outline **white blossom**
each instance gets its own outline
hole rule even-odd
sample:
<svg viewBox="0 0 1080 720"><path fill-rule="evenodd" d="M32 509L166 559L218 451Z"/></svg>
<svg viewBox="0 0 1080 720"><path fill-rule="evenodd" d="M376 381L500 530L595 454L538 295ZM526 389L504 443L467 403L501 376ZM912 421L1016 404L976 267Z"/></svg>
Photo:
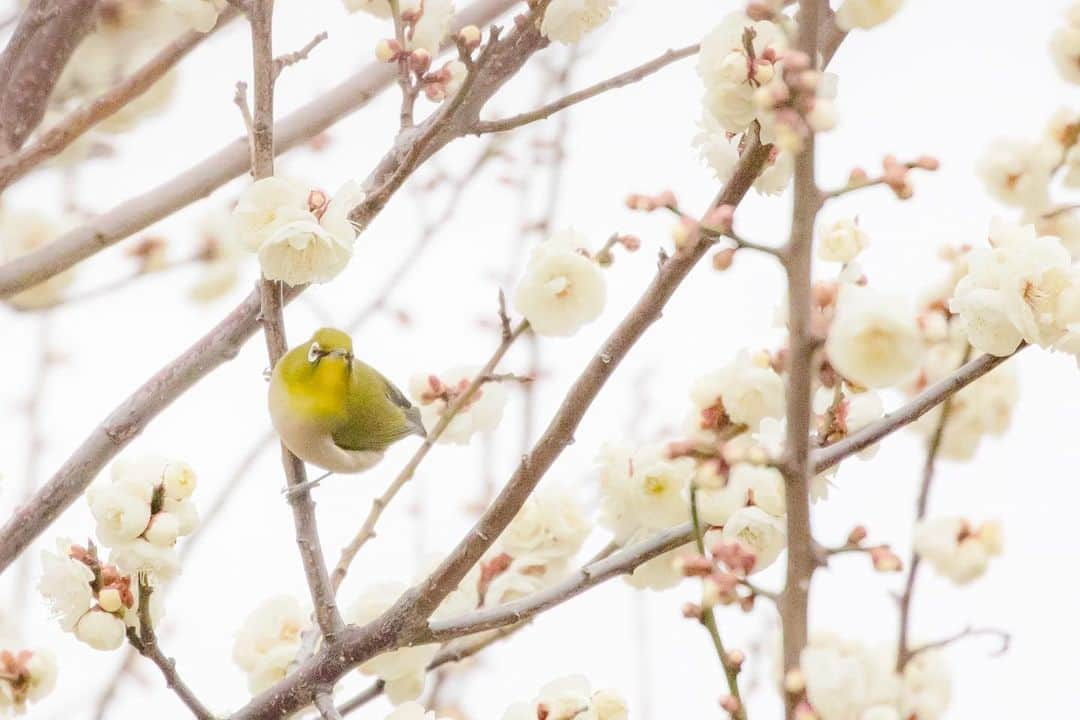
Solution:
<svg viewBox="0 0 1080 720"><path fill-rule="evenodd" d="M205 33L211 30L216 25L218 16L227 6L227 0L162 0L189 29Z"/></svg>
<svg viewBox="0 0 1080 720"><path fill-rule="evenodd" d="M857 218L842 218L826 226L819 230L819 242L817 248L817 255L819 259L829 262L849 263L866 248L869 242L869 236L858 224Z"/></svg>
<svg viewBox="0 0 1080 720"><path fill-rule="evenodd" d="M990 248L975 249L967 256L968 272L958 283L949 307L962 318L970 342L977 350L999 356L1011 355L1022 341L1048 346L1059 340L1069 324L1075 321L1074 313L1078 310L1071 301L1078 283L1069 253L1055 237L1038 237L1033 226L1018 226L995 218L990 231Z"/></svg>
<svg viewBox="0 0 1080 720"><path fill-rule="evenodd" d="M942 516L922 521L915 527L914 550L938 572L959 585L969 583L982 575L987 568L991 557L1000 554L1002 549L1001 526L995 522L989 522L975 529L963 518Z"/></svg>
<svg viewBox="0 0 1080 720"><path fill-rule="evenodd" d="M691 385L690 396L695 410L688 422L691 438L699 442L712 443L719 439L717 432L725 429L728 422L746 426L754 431L765 418L781 418L784 413L784 382L769 364L768 357L763 354L752 355L744 352L739 354L734 361L717 371L699 378Z"/></svg>
<svg viewBox="0 0 1080 720"><path fill-rule="evenodd" d="M895 671L895 653L875 652L856 642L846 640L830 633L815 632L800 656L800 668L805 678L807 698L821 720L864 720L877 717L889 717L885 708L895 708L900 690Z"/></svg>
<svg viewBox="0 0 1080 720"><path fill-rule="evenodd" d="M33 651L26 665L29 675L28 684L26 690L26 700L37 701L49 694L55 687L58 674L58 666L55 657L51 651L39 649Z"/></svg>
<svg viewBox="0 0 1080 720"><path fill-rule="evenodd" d="M771 466L761 466L750 463L737 463L730 471L726 484L719 488L699 487L696 491L696 499L700 518L709 525L724 526L736 512L746 506L752 498L754 505L767 513L776 517L783 517L785 512L784 483L783 477L779 470Z"/></svg>
<svg viewBox="0 0 1080 720"><path fill-rule="evenodd" d="M540 717L549 720L626 720L628 713L626 702L615 692L611 690L592 691L588 680L582 676L568 676L548 683L541 688L537 697L531 702L515 703L503 713L502 720L535 720Z"/></svg>
<svg viewBox="0 0 1080 720"><path fill-rule="evenodd" d="M133 541L145 532L150 519L151 511L150 502L127 492L124 486L113 483L90 486L86 493L91 512L96 522L96 534L103 543L111 547Z"/></svg>
<svg viewBox="0 0 1080 720"><path fill-rule="evenodd" d="M180 524L178 517L166 512L160 512L155 514L145 532L145 538L149 543L162 548L170 548L174 546L179 535Z"/></svg>
<svg viewBox="0 0 1080 720"><path fill-rule="evenodd" d="M163 511L168 513L176 518L178 522L178 534L182 536L188 535L192 533L197 525L199 517L197 509L194 503L190 499L186 500L176 500L172 498L166 497L163 503Z"/></svg>
<svg viewBox="0 0 1080 720"><path fill-rule="evenodd" d="M1075 3L1066 12L1066 24L1056 29L1051 38L1050 47L1052 58L1060 73L1065 80L1071 83L1080 84L1080 11Z"/></svg>
<svg viewBox="0 0 1080 720"><path fill-rule="evenodd" d="M299 650L302 634L309 625L308 613L294 597L281 595L267 599L249 615L237 633L233 648L233 661L246 673L249 691L254 695L285 677L289 666Z"/></svg>
<svg viewBox="0 0 1080 720"><path fill-rule="evenodd" d="M391 16L392 11L388 0L342 0L343 5L347 12L354 13L360 11L366 12L380 18L387 18Z"/></svg>
<svg viewBox="0 0 1080 720"><path fill-rule="evenodd" d="M991 195L1003 203L1026 210L1031 213L1039 213L1049 205L1049 185L1053 168L1060 158L1061 150L1055 143L1047 142L1032 143L1012 140L997 140L985 152L978 163L977 170Z"/></svg>
<svg viewBox="0 0 1080 720"><path fill-rule="evenodd" d="M884 296L869 288L855 285L843 285L840 290L833 322L826 345L829 361L844 377L865 387L878 388L896 384L915 371L923 353L923 343L914 316L900 301Z"/></svg>
<svg viewBox="0 0 1080 720"><path fill-rule="evenodd" d="M535 332L545 336L567 336L575 334L580 328L596 319L602 311L606 300L606 282L600 267L583 253L587 241L584 236L572 230L563 230L533 249L524 274L514 293L514 306L529 322Z"/></svg>
<svg viewBox="0 0 1080 720"><path fill-rule="evenodd" d="M736 511L723 527L722 538L725 542L735 542L747 550L755 554L754 572L759 572L770 566L787 544L785 520L769 514L757 506L749 506Z"/></svg>
<svg viewBox="0 0 1080 720"><path fill-rule="evenodd" d="M466 405L459 409L436 441L447 444L467 444L475 434L495 428L501 420L507 400L506 388L499 382L485 382L475 391ZM456 366L438 375L418 374L410 378L409 388L410 394L419 407L423 425L430 434L442 418L453 399L462 394L481 368L471 366Z"/></svg>
<svg viewBox="0 0 1080 720"><path fill-rule="evenodd" d="M173 578L179 570L179 558L173 546L163 547L141 537L129 542L115 545L110 549L109 561L125 573L134 574L142 572L150 574L158 580L165 581Z"/></svg>
<svg viewBox="0 0 1080 720"><path fill-rule="evenodd" d="M57 543L57 552L43 550L41 555L43 572L37 588L49 605L52 614L58 621L63 630L72 631L82 616L87 612L93 601L92 583L95 576L88 566L70 556L71 542L66 539L59 539Z"/></svg>
<svg viewBox="0 0 1080 720"><path fill-rule="evenodd" d="M616 542L624 545L631 536L643 529L653 531L664 530L687 521L689 517L689 486L694 473L694 461L689 458L669 458L663 445L651 445L634 450L610 445L601 450L601 491L602 511L601 522L614 533Z"/></svg>
<svg viewBox="0 0 1080 720"><path fill-rule="evenodd" d="M901 682L901 693L899 707L900 717L921 720L943 720L951 698L951 675L948 664L942 651L928 650L917 654L910 658L905 665Z"/></svg>
<svg viewBox="0 0 1080 720"><path fill-rule="evenodd" d="M400 4L402 13L410 11L422 13L414 26L411 36L407 38L407 49L412 50L422 49L434 55L438 53L442 40L446 37L455 11L452 0L403 0Z"/></svg>
<svg viewBox="0 0 1080 720"><path fill-rule="evenodd" d="M0 211L0 265L38 249L53 241L59 233L59 228L51 219L42 213L31 211L16 211L5 208ZM73 271L68 270L57 274L44 281L12 296L9 300L15 306L26 309L33 309L51 306L59 301L64 291L70 286L74 279Z"/></svg>
<svg viewBox="0 0 1080 720"><path fill-rule="evenodd" d="M848 31L855 28L868 29L883 23L892 17L902 4L903 0L844 0L836 14L836 23L843 30Z"/></svg>
<svg viewBox="0 0 1080 720"><path fill-rule="evenodd" d="M95 649L105 651L118 649L122 644L126 636L126 626L123 620L113 614L100 610L93 609L87 612L80 618L74 629L74 633L78 639Z"/></svg>
<svg viewBox="0 0 1080 720"><path fill-rule="evenodd" d="M579 42L583 37L607 21L617 0L552 0L545 12L541 25L541 33L553 41L568 44Z"/></svg>
<svg viewBox="0 0 1080 720"><path fill-rule="evenodd" d="M197 481L194 471L186 462L172 462L165 466L162 475L163 489L166 497L178 500L185 500L193 494Z"/></svg>
<svg viewBox="0 0 1080 720"><path fill-rule="evenodd" d="M560 487L546 487L532 495L500 536L498 543L499 549L515 558L525 556L550 560L563 560L573 557L581 548L590 530L589 521L580 502L572 492Z"/></svg>
<svg viewBox="0 0 1080 720"><path fill-rule="evenodd" d="M356 231L348 219L348 213L363 195L356 183L346 183L330 201L323 193L310 190L297 182L277 177L258 180L241 194L233 213L240 241L249 249L258 253L264 276L293 286L314 282L326 282L338 275L351 258Z"/></svg>
<svg viewBox="0 0 1080 720"><path fill-rule="evenodd" d="M704 101L707 110L724 129L733 133L743 132L757 116L758 110L753 98L757 86L767 83L776 73L771 62L764 60L767 50L779 55L787 46L786 36L779 26L767 21L753 21L740 11L729 14L703 38L697 69L707 90ZM756 33L752 43L756 60L752 64L743 45L744 31L749 27Z"/></svg>
<svg viewBox="0 0 1080 720"><path fill-rule="evenodd" d="M223 296L235 287L240 277L241 263L248 255L244 247L240 242L236 225L230 213L223 208L218 207L204 217L199 227L199 232L202 249L200 253L200 276L190 287L188 293L193 300L204 303L213 301Z"/></svg>

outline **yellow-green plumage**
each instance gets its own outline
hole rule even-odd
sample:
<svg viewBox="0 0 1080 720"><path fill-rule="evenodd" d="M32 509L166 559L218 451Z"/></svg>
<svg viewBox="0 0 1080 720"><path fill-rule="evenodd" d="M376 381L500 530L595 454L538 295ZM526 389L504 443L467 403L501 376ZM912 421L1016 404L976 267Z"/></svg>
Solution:
<svg viewBox="0 0 1080 720"><path fill-rule="evenodd" d="M309 341L290 350L275 366L270 382L269 405L273 423L287 448L303 460L335 472L348 473L366 469L379 460L387 446L411 434L424 434L418 411L398 389L376 370L352 356L352 339L341 330L325 328L316 332Z"/></svg>

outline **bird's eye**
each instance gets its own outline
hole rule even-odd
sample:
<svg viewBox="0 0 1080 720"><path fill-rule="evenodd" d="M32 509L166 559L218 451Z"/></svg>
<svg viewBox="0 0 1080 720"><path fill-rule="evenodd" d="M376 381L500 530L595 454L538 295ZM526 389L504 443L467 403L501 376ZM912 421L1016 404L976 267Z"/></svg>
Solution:
<svg viewBox="0 0 1080 720"><path fill-rule="evenodd" d="M320 346L316 343L312 343L309 350L308 360L313 363L318 361L325 354Z"/></svg>

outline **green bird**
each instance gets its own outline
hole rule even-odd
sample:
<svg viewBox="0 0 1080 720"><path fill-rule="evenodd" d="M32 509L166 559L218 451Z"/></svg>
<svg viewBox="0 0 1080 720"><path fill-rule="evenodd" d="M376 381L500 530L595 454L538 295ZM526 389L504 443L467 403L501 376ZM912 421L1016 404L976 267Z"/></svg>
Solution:
<svg viewBox="0 0 1080 720"><path fill-rule="evenodd" d="M285 446L300 459L334 473L357 473L376 465L390 445L410 435L427 436L419 412L401 391L375 369L354 357L352 338L339 329L324 328L315 332L309 341L290 350L276 363L271 376L269 390L269 408L273 425Z"/></svg>

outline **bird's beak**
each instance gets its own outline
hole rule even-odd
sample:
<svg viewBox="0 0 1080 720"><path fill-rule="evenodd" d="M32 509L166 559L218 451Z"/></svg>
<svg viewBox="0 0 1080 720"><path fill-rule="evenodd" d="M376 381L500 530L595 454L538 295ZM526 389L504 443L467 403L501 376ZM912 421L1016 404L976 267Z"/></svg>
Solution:
<svg viewBox="0 0 1080 720"><path fill-rule="evenodd" d="M427 432L423 424L419 408L412 406L405 410L405 415L407 424L411 431L423 438L427 438Z"/></svg>

